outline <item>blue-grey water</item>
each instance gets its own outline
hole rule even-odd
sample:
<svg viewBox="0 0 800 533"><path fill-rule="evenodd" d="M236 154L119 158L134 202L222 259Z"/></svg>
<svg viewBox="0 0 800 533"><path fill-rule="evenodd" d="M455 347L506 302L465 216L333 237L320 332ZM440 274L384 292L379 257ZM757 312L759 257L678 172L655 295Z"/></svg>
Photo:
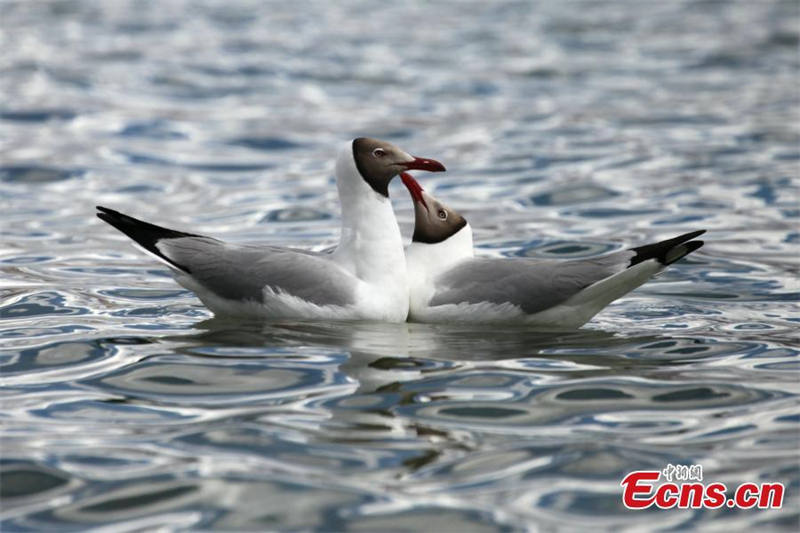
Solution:
<svg viewBox="0 0 800 533"><path fill-rule="evenodd" d="M800 505L798 340L800 175L800 8L796 1L686 2L247 2L171 1L8 1L0 3L0 327L2 531L288 530L293 531L726 530L796 530ZM520 328L299 322L247 323L219 320L121 235L94 217L94 204L107 205L157 223L228 239L323 249L337 241L339 212L331 165L340 144L360 134L383 138L448 165L445 175L419 174L422 184L468 217L483 255L564 258L589 256L705 227L707 246L608 308L578 332L549 334ZM619 481L633 469L660 469L668 464L702 464L705 481L785 483L782 510L625 510ZM390 189L406 236L412 221L411 202L399 182Z"/></svg>

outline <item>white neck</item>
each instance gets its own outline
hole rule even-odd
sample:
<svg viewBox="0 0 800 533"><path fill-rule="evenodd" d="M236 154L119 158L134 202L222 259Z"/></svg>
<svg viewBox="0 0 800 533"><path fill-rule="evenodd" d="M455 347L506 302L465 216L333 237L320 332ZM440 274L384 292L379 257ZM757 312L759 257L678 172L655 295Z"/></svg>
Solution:
<svg viewBox="0 0 800 533"><path fill-rule="evenodd" d="M413 284L423 279L432 280L442 273L464 260L474 257L472 229L468 223L463 228L444 241L433 244L413 242L406 248L406 259L410 278Z"/></svg>
<svg viewBox="0 0 800 533"><path fill-rule="evenodd" d="M357 169L353 158L352 143L348 143L341 151L337 160L335 173L341 206L341 240L333 255L335 260L343 267L360 279L369 282L380 282L389 278L394 278L393 284L401 280L405 285L406 271L402 238L390 200L372 189L361 176Z"/></svg>

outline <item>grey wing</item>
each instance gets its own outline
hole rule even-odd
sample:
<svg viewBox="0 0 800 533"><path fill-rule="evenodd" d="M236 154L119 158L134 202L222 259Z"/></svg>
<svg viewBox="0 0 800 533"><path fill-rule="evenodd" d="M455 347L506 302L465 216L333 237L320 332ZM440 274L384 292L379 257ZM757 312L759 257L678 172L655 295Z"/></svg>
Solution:
<svg viewBox="0 0 800 533"><path fill-rule="evenodd" d="M512 258L475 258L462 263L438 277L435 281L436 290L429 304L433 306L448 304L489 302L497 304L510 303L519 307L526 313L533 314L560 304L590 285L624 270L635 254L629 250L601 257L583 260L559 261L542 261Z"/></svg>
<svg viewBox="0 0 800 533"><path fill-rule="evenodd" d="M263 291L265 287L300 298L318 305L331 305L344 306L354 302L356 280L332 261L329 255L280 247L226 244L213 238L192 236L160 240L157 244L159 250L198 283L222 297L235 300L248 300L263 301Z"/></svg>

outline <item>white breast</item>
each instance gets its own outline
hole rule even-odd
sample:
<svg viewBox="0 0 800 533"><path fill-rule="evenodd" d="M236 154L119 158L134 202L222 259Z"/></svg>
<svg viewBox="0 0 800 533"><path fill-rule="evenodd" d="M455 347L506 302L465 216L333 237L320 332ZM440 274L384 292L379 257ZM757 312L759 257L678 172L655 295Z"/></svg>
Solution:
<svg viewBox="0 0 800 533"><path fill-rule="evenodd" d="M430 315L428 305L436 290L436 279L442 275L462 261L473 257L473 241L471 227L467 223L463 228L448 239L440 243L432 244L413 242L406 247L405 254L408 272L409 296L409 318L413 320L423 320L422 316Z"/></svg>

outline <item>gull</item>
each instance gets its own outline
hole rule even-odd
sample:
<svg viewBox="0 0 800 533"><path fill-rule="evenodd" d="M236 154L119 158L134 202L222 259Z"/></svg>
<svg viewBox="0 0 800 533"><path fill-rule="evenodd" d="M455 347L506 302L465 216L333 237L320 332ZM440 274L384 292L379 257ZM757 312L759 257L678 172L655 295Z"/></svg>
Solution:
<svg viewBox="0 0 800 533"><path fill-rule="evenodd" d="M137 246L169 267L176 281L193 292L215 315L335 320L374 320L400 323L406 320L408 308L408 287L402 238L389 198L388 185L395 176L408 169L444 171L444 166L437 161L412 156L388 142L362 137L346 144L339 153L334 169L341 207L341 235L339 244L329 253L320 253L299 249L265 245L227 243L212 237L161 227L98 205L97 216L131 238Z"/></svg>
<svg viewBox="0 0 800 533"><path fill-rule="evenodd" d="M701 247L704 241L692 240L706 231L694 231L670 239L588 259L566 260L538 260L526 258L483 258L474 256L472 229L464 217L425 191L410 174L403 172L400 177L412 196L415 210L415 224L412 242L405 248L409 282L409 320L420 322L455 322L525 324L535 327L561 329L576 329L583 325L610 303L643 284L666 267Z"/></svg>

